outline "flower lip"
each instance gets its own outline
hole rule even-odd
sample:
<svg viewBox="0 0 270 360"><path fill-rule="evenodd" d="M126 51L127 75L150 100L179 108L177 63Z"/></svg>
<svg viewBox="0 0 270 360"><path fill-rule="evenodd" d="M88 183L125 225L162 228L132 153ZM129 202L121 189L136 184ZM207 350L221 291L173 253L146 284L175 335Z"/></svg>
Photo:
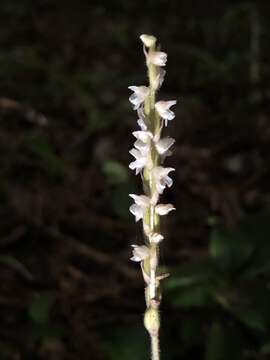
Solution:
<svg viewBox="0 0 270 360"><path fill-rule="evenodd" d="M167 54L165 52L157 51L150 51L147 56L147 61L157 66L165 66L167 61Z"/></svg>

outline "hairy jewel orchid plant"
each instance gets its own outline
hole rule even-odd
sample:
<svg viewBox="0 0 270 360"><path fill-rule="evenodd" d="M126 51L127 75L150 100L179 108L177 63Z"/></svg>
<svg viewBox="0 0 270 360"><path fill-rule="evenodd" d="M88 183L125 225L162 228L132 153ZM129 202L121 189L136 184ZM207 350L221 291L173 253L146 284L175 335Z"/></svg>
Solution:
<svg viewBox="0 0 270 360"><path fill-rule="evenodd" d="M152 360L160 360L159 337L159 331L160 323L159 308L161 300L160 281L169 275L161 274L159 267L159 247L164 238L160 231L160 216L166 215L176 208L171 204L163 204L159 202L160 196L167 187L171 187L173 182L169 175L175 168L162 166L165 158L171 154L170 148L176 141L170 137L161 137L162 131L175 116L174 112L169 108L176 104L176 100L168 101L156 101L156 95L164 80L165 72L163 68L166 64L167 54L157 49L156 44L157 39L153 36L144 34L139 37L143 43L143 50L145 55L149 81L148 86L130 86L129 88L133 93L128 99L133 105L133 109L137 111L139 117L138 122L139 130L133 132L135 139L134 147L129 153L136 159L128 165L130 169L135 170L136 175L140 174L142 179L144 194L140 195L129 194L134 201L129 210L135 217L136 222L142 219L145 245L133 245L133 255L131 260L140 263L142 273L146 286L145 290L146 308L144 319L144 325L150 335Z"/></svg>

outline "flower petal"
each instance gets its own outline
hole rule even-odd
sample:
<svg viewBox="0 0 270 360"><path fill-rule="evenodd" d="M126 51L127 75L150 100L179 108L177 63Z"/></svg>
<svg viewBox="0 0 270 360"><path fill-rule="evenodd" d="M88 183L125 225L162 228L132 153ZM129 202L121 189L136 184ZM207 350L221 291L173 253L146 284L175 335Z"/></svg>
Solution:
<svg viewBox="0 0 270 360"><path fill-rule="evenodd" d="M162 216L168 214L170 211L175 210L174 206L171 204L160 204L155 207L155 209L156 213Z"/></svg>
<svg viewBox="0 0 270 360"><path fill-rule="evenodd" d="M140 140L146 143L147 141L148 143L149 139L152 139L153 138L153 134L149 131L135 131L131 134L133 134L133 136L139 140Z"/></svg>
<svg viewBox="0 0 270 360"><path fill-rule="evenodd" d="M136 168L136 175L141 171L146 164L147 162L147 158L145 155L147 154L144 154L140 151L137 149L134 148L129 151L129 152L136 160L132 162L129 164L129 168L132 170L135 170Z"/></svg>
<svg viewBox="0 0 270 360"><path fill-rule="evenodd" d="M168 120L172 120L175 116L174 112L170 110L170 107L176 104L176 100L171 100L173 101L160 101L155 104L155 108L156 110L159 114L165 121L165 126L167 126L167 122Z"/></svg>
<svg viewBox="0 0 270 360"><path fill-rule="evenodd" d="M147 129L147 127L143 119L141 118L140 117L137 121L137 123L141 129L141 130L146 131Z"/></svg>
<svg viewBox="0 0 270 360"><path fill-rule="evenodd" d="M159 243L164 239L164 236L158 233L155 233L151 235L150 238L150 242Z"/></svg>
<svg viewBox="0 0 270 360"><path fill-rule="evenodd" d="M159 70L158 75L157 75L153 85L156 90L159 90L162 85L163 84L166 73L166 72L163 68L159 68Z"/></svg>
<svg viewBox="0 0 270 360"><path fill-rule="evenodd" d="M142 142L144 141L138 140L134 143L134 147L140 151L142 155L142 156L146 157L149 153L150 149L150 144L146 143Z"/></svg>
<svg viewBox="0 0 270 360"><path fill-rule="evenodd" d="M148 247L144 245L139 246L137 245L132 245L133 249L133 257L131 259L132 261L139 262L144 260L149 257L150 253L150 251Z"/></svg>
<svg viewBox="0 0 270 360"><path fill-rule="evenodd" d="M166 137L157 141L155 145L157 150L160 155L162 155L168 151L171 146L175 143L175 139L174 139L170 137Z"/></svg>
<svg viewBox="0 0 270 360"><path fill-rule="evenodd" d="M139 195L133 194L129 194L129 195L133 200L134 198L135 203L139 206L144 208L149 206L150 204L150 198L145 195Z"/></svg>
<svg viewBox="0 0 270 360"><path fill-rule="evenodd" d="M167 61L167 54L165 52L157 51L151 51L151 49L147 56L147 61L157 66L165 66Z"/></svg>
<svg viewBox="0 0 270 360"><path fill-rule="evenodd" d="M145 86L131 86L127 87L132 91L135 92L129 97L129 101L134 105L134 110L137 110L144 101L147 96L148 96L149 92L149 88Z"/></svg>
<svg viewBox="0 0 270 360"><path fill-rule="evenodd" d="M143 209L139 206L136 204L132 204L129 209L131 213L135 216L135 221L137 222L141 219L143 218Z"/></svg>

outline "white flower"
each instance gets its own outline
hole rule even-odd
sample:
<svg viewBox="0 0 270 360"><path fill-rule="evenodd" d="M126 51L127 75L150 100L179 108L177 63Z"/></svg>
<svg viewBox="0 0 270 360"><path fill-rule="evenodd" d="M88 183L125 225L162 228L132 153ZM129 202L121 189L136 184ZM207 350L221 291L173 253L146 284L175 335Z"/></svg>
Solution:
<svg viewBox="0 0 270 360"><path fill-rule="evenodd" d="M139 119L138 118L137 122L142 131L146 131L147 129L147 127L145 123L145 117L144 110L143 106L140 106L137 110L138 115Z"/></svg>
<svg viewBox="0 0 270 360"><path fill-rule="evenodd" d="M175 139L174 139L170 137L164 137L166 138L159 139L155 144L157 150L160 155L162 155L166 154L171 146L175 143Z"/></svg>
<svg viewBox="0 0 270 360"><path fill-rule="evenodd" d="M149 153L150 149L150 145L151 144L147 143L142 142L144 141L138 140L134 143L134 147L141 152L142 156L146 158L146 160Z"/></svg>
<svg viewBox="0 0 270 360"><path fill-rule="evenodd" d="M129 98L129 100L134 106L133 110L137 110L140 106L145 100L149 93L149 88L145 86L129 86L128 88L134 92Z"/></svg>
<svg viewBox="0 0 270 360"><path fill-rule="evenodd" d="M143 119L141 118L140 117L137 121L137 123L141 129L142 130L144 131L147 130L147 127Z"/></svg>
<svg viewBox="0 0 270 360"><path fill-rule="evenodd" d="M160 88L162 85L163 84L166 73L166 71L164 69L160 68L159 69L158 75L157 75L153 85L156 90L160 89Z"/></svg>
<svg viewBox="0 0 270 360"><path fill-rule="evenodd" d="M170 120L174 119L175 116L174 112L170 110L170 107L176 104L176 100L171 100L173 101L160 101L155 104L155 108L156 110L159 114L165 121L165 126L167 126L167 121Z"/></svg>
<svg viewBox="0 0 270 360"><path fill-rule="evenodd" d="M154 45L157 39L155 39L157 38L151 35L143 34L140 37L141 40L146 47L150 47Z"/></svg>
<svg viewBox="0 0 270 360"><path fill-rule="evenodd" d="M137 139L138 140L134 143L134 147L140 151L143 156L147 157L148 153L149 155L150 147L150 139L154 137L153 136L151 132L147 131L137 131L133 132L133 134Z"/></svg>
<svg viewBox="0 0 270 360"><path fill-rule="evenodd" d="M140 262L144 260L149 257L150 253L150 251L148 247L144 245L139 246L137 245L131 245L133 248L132 253L133 251L133 256L129 259L136 262Z"/></svg>
<svg viewBox="0 0 270 360"><path fill-rule="evenodd" d="M153 138L153 134L149 131L135 131L131 134L133 134L133 136L137 138L137 139L142 141L146 143L151 139Z"/></svg>
<svg viewBox="0 0 270 360"><path fill-rule="evenodd" d="M170 211L175 210L174 206L171 204L160 204L155 207L155 209L156 213L162 216L163 215L165 215L169 213Z"/></svg>
<svg viewBox="0 0 270 360"><path fill-rule="evenodd" d="M142 220L145 210L149 207L150 203L150 199L145 195L141 195L129 194L130 197L134 199L135 203L136 204L132 204L129 209L131 213L135 216L135 221L138 222L141 218Z"/></svg>
<svg viewBox="0 0 270 360"><path fill-rule="evenodd" d="M159 194L162 194L166 186L171 187L173 183L173 181L168 175L171 171L175 171L175 169L169 167L165 168L161 166L158 166L153 169L153 174L155 178L156 187Z"/></svg>
<svg viewBox="0 0 270 360"><path fill-rule="evenodd" d="M150 203L150 198L145 195L139 195L133 194L129 194L129 195L133 200L134 198L135 203L138 205L142 207L148 207Z"/></svg>
<svg viewBox="0 0 270 360"><path fill-rule="evenodd" d="M136 175L140 173L140 171L144 168L148 161L147 156L137 149L132 148L129 152L133 157L134 155L135 160L129 164L129 168L132 170L136 170Z"/></svg>
<svg viewBox="0 0 270 360"><path fill-rule="evenodd" d="M150 237L150 242L156 243L156 244L161 242L164 238L164 236L158 233L152 233L154 234L150 234L149 239Z"/></svg>
<svg viewBox="0 0 270 360"><path fill-rule="evenodd" d="M157 51L151 51L147 54L147 58L148 62L149 62L157 66L165 66L167 61L167 54L165 52Z"/></svg>

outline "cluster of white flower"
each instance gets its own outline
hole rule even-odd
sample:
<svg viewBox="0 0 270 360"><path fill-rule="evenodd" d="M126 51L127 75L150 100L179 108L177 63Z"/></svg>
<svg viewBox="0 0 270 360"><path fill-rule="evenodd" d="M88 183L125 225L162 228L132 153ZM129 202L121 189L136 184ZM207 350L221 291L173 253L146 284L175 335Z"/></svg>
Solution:
<svg viewBox="0 0 270 360"><path fill-rule="evenodd" d="M146 110L147 102L151 103L151 95L155 100L155 95L164 81L165 71L161 68L166 65L167 58L167 54L163 52L155 50L156 37L148 35L142 35L140 38L143 42L148 70L152 66L154 78L149 74L150 86L130 86L129 89L133 92L129 99L137 113L139 118L137 122L139 126L140 130L132 132L136 140L133 147L129 153L136 159L130 163L129 168L135 171L136 175L141 174L144 183L147 183L149 189L146 194L140 195L130 194L130 197L134 200L134 204L130 206L130 211L135 217L136 222L142 219L145 234L149 242L148 246L144 245L132 245L133 249L133 255L131 260L138 262L142 262L149 258L151 251L151 244L157 244L163 240L163 236L156 231L155 220L157 216L165 215L175 209L172 204L158 204L159 197L163 192L166 187L171 187L173 182L169 174L176 169L169 167L163 167L162 165L165 158L171 154L170 148L174 144L175 140L170 137L161 138L161 134L163 127L168 125L168 121L174 120L175 114L170 108L177 103L175 100L154 102L148 114Z"/></svg>

